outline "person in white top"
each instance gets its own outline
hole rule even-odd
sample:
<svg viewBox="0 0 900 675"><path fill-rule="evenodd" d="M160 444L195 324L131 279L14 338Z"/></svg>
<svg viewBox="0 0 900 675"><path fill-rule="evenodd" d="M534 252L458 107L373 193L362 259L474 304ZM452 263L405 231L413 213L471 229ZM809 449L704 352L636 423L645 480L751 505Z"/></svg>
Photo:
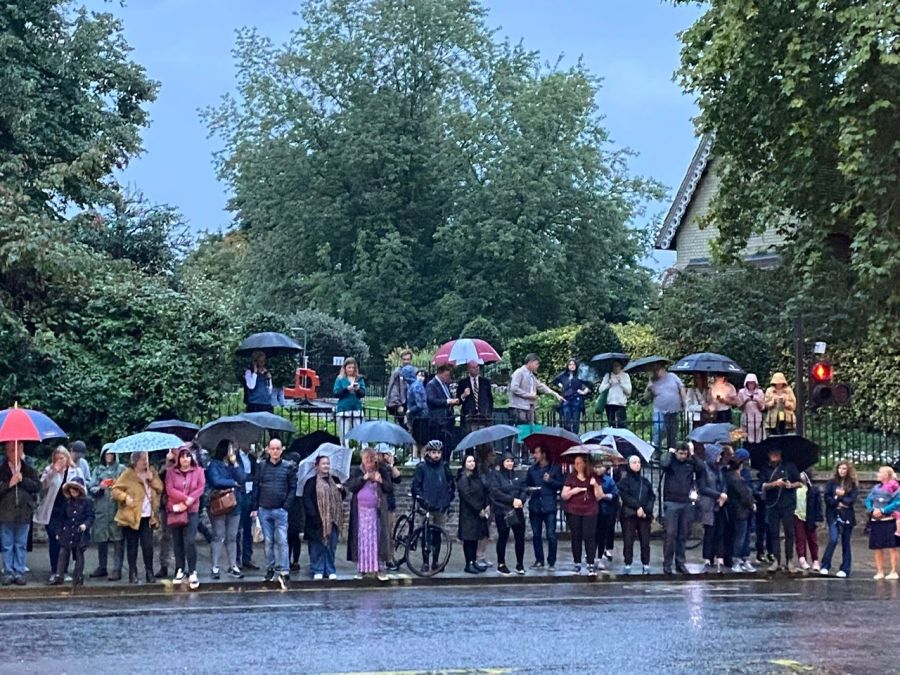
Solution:
<svg viewBox="0 0 900 675"><path fill-rule="evenodd" d="M726 378L725 374L715 374L713 383L710 389L710 403L711 411L714 416L714 421L720 423L730 423L732 416L732 407L738 404L737 390Z"/></svg>
<svg viewBox="0 0 900 675"><path fill-rule="evenodd" d="M607 391L605 410L609 426L622 429L626 423L626 409L628 398L632 392L632 386L629 374L624 372L622 363L618 361L612 361L612 372L605 374L598 390L600 394Z"/></svg>

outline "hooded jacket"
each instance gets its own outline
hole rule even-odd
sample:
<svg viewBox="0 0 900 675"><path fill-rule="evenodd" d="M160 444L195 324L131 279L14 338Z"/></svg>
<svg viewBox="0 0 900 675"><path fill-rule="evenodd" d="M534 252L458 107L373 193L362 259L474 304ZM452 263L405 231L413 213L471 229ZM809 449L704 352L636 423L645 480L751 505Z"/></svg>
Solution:
<svg viewBox="0 0 900 675"><path fill-rule="evenodd" d="M449 508L454 496L455 485L448 464L441 460L435 461L427 454L425 460L419 463L416 467L412 485L412 495L421 499L430 510L443 511Z"/></svg>
<svg viewBox="0 0 900 675"><path fill-rule="evenodd" d="M123 537L122 530L115 522L116 511L118 507L111 494L112 486L105 488L100 484L106 480L113 480L113 485L126 468L118 462L109 465L101 464L96 467L92 474L92 479L88 488L89 495L93 498L94 502L95 517L92 529L92 539L96 542L121 541Z"/></svg>
<svg viewBox="0 0 900 675"><path fill-rule="evenodd" d="M727 470L725 477L726 493L728 497L726 504L727 511L730 517L735 520L744 520L749 519L753 511L754 500L752 490L746 482L741 474L740 466Z"/></svg>
<svg viewBox="0 0 900 675"><path fill-rule="evenodd" d="M525 501L527 493L527 487L525 481L513 470L507 470L501 466L498 470L492 472L489 476L488 482L489 490L489 498L496 515L501 515L513 508L513 499L519 499Z"/></svg>
<svg viewBox="0 0 900 675"><path fill-rule="evenodd" d="M617 484L618 493L622 503L621 512L623 517L635 516L638 508L643 508L648 517L652 517L655 499L652 483L639 472L634 472L629 465L624 475Z"/></svg>

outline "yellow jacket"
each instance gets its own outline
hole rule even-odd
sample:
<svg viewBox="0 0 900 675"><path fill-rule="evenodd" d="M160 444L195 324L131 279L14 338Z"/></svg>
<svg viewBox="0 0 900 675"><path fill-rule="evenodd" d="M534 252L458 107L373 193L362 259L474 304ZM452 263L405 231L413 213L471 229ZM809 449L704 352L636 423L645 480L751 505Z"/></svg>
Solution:
<svg viewBox="0 0 900 675"><path fill-rule="evenodd" d="M137 530L140 526L142 506L146 495L144 484L133 468L128 467L118 478L112 488L112 497L118 504L118 508L114 521L121 526ZM152 477L149 483L151 507L150 521L151 527L159 527L158 514L161 494L164 488L163 484L155 470L151 468ZM129 507L126 503L127 496L132 496L133 505Z"/></svg>
<svg viewBox="0 0 900 675"><path fill-rule="evenodd" d="M767 388L765 395L765 403L767 411L767 428L775 428L779 422L778 415L778 399L779 395L784 397L783 405L784 419L785 425L792 428L795 424L795 420L796 398L791 388L787 386L779 393L773 385Z"/></svg>

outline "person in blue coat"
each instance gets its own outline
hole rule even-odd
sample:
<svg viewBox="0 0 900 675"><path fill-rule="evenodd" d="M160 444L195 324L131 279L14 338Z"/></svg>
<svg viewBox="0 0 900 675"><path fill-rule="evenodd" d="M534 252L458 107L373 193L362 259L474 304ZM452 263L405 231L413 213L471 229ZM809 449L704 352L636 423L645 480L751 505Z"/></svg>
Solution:
<svg viewBox="0 0 900 675"><path fill-rule="evenodd" d="M549 454L539 446L532 451L534 462L529 468L526 478L526 484L529 494L529 519L533 535L533 545L535 561L530 568L539 570L544 568L545 561L541 530L546 529L547 544L548 548L546 561L547 571L555 571L558 540L556 526L558 506L558 495L564 483L561 467L551 464Z"/></svg>
<svg viewBox="0 0 900 675"><path fill-rule="evenodd" d="M595 564L597 569L605 569L604 558L611 562L614 545L615 526L618 517L620 501L616 482L610 470L606 465L599 463L594 466L594 474L601 486L603 496L599 503L600 507L595 530L595 543L597 550Z"/></svg>
<svg viewBox="0 0 900 675"><path fill-rule="evenodd" d="M244 577L237 563L237 537L240 524L242 504L247 497L245 489L245 482L247 478L237 452L229 439L223 439L217 445L213 457L206 470L206 483L213 495L220 491L233 491L237 504L230 512L215 515L208 509L213 535L210 543L212 568L211 575L214 580L220 578L221 553L224 545L226 552L225 566L230 577L239 579Z"/></svg>

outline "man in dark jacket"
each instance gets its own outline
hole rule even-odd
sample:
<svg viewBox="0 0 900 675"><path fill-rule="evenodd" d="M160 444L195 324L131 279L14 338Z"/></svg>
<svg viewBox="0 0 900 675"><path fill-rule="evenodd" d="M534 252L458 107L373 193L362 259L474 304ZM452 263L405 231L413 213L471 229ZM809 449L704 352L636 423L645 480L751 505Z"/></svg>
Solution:
<svg viewBox="0 0 900 675"><path fill-rule="evenodd" d="M429 430L431 438L441 441L445 460L449 460L449 455L452 448L454 425L454 407L460 403L459 398L453 397L450 390L450 384L453 366L445 364L438 367L434 377L425 386L429 420Z"/></svg>
<svg viewBox="0 0 900 675"><path fill-rule="evenodd" d="M750 519L756 510L756 506L751 486L747 482L742 474L742 469L745 462L749 461L749 452L742 448L736 451L725 475L726 493L728 498L726 503L729 520L729 527L726 531L731 534L732 550L732 571L736 573L756 571L749 560L749 547L746 537Z"/></svg>
<svg viewBox="0 0 900 675"><path fill-rule="evenodd" d="M442 527L446 525L447 513L454 497L455 487L448 463L443 460L443 443L438 440L431 440L426 446L425 461L419 463L416 467L411 490L414 499L421 500L429 515L432 522ZM432 539L432 561L423 560L423 568L426 572L430 564L435 565L439 558L441 541L439 536Z"/></svg>
<svg viewBox="0 0 900 675"><path fill-rule="evenodd" d="M5 573L2 583L7 584L25 585L26 553L29 527L31 523L36 505L36 495L41 491L41 484L35 469L25 461L23 444L19 442L6 442L6 460L0 467L0 547L2 551Z"/></svg>
<svg viewBox="0 0 900 675"><path fill-rule="evenodd" d="M545 450L538 446L533 451L534 462L528 469L526 484L531 494L529 500L529 518L533 535L533 543L535 562L531 565L531 569L544 569L545 561L542 540L542 529L546 527L548 548L548 553L546 561L548 571L555 571L555 564L557 556L557 537L556 524L559 493L565 481L559 467L551 464L549 457Z"/></svg>
<svg viewBox="0 0 900 675"><path fill-rule="evenodd" d="M681 574L691 574L686 566L685 543L693 509L693 503L697 499L696 486L703 469L698 460L693 457L687 444L680 441L674 449L670 447L669 452L663 454L660 463L665 479L663 490L663 522L665 534L663 572L672 575L672 565L674 557L676 571Z"/></svg>
<svg viewBox="0 0 900 675"><path fill-rule="evenodd" d="M494 404L491 383L489 379L480 375L480 364L476 361L469 361L467 365L467 376L457 382L456 391L461 402L460 417L461 427L465 433L489 424L493 411Z"/></svg>
<svg viewBox="0 0 900 675"><path fill-rule="evenodd" d="M259 463L252 497L253 507L251 514L252 519L258 515L265 540L266 563L267 569L265 581L273 581L277 573L280 583L289 580L289 555L287 535L288 523L288 513L295 497L296 489L296 466L282 460L283 445L279 439L271 439L267 447L268 459Z"/></svg>
<svg viewBox="0 0 900 675"><path fill-rule="evenodd" d="M785 543L785 569L789 572L793 573L798 571L792 560L795 533L794 516L797 504L796 491L801 485L799 470L793 464L782 462L782 451L773 447L768 453L769 464L758 472L765 500L768 528L772 534L775 560L767 571L774 572L781 568L780 534L778 529L783 528Z"/></svg>

